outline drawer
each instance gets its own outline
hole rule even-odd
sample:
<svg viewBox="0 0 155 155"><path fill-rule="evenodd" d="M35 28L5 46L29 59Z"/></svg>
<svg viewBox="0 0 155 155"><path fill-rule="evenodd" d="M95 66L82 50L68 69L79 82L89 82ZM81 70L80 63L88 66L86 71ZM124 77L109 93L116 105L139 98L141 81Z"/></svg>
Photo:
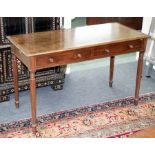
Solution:
<svg viewBox="0 0 155 155"><path fill-rule="evenodd" d="M56 66L67 64L75 62L79 62L81 61L88 60L91 56L91 49L82 49L78 50L73 50L57 53L49 54L38 56L36 58L36 67L39 69L47 67L51 67Z"/></svg>
<svg viewBox="0 0 155 155"><path fill-rule="evenodd" d="M84 48L77 50L73 50L48 54L44 55L37 56L36 59L36 68L39 69L50 67L52 67L66 64L83 61L87 60L91 60L97 58L109 57L110 56L124 54L126 53L138 51L142 49L142 40L136 40L132 41L128 41L119 43L115 43L104 45L99 45L94 47Z"/></svg>
<svg viewBox="0 0 155 155"><path fill-rule="evenodd" d="M105 45L99 46L94 47L93 52L93 56L96 57L102 57L100 56L106 57L114 55L123 54L131 52L135 52L141 50L142 46L142 40L139 39L139 40L130 41L118 43L114 43L109 45Z"/></svg>

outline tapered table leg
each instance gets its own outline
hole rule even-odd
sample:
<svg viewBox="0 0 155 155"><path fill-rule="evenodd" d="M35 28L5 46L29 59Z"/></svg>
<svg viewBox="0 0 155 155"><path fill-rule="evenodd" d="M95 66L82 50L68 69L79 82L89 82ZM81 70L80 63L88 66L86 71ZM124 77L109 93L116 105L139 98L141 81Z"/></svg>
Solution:
<svg viewBox="0 0 155 155"><path fill-rule="evenodd" d="M109 79L109 87L112 87L113 82L113 78L114 68L115 56L111 56L113 57L110 57L110 66Z"/></svg>
<svg viewBox="0 0 155 155"><path fill-rule="evenodd" d="M32 119L32 123L33 133L36 134L36 128L37 124L35 123L37 123L36 114L36 82L35 75L35 71L30 71L30 92L31 106Z"/></svg>
<svg viewBox="0 0 155 155"><path fill-rule="evenodd" d="M137 70L136 82L135 95L135 105L138 105L139 97L140 85L142 76L143 62L144 52L139 52L139 56Z"/></svg>
<svg viewBox="0 0 155 155"><path fill-rule="evenodd" d="M16 108L19 108L19 99L18 84L18 74L17 59L16 57L13 53L12 55L12 65L13 73L12 71L13 75L14 88L15 94L15 104Z"/></svg>

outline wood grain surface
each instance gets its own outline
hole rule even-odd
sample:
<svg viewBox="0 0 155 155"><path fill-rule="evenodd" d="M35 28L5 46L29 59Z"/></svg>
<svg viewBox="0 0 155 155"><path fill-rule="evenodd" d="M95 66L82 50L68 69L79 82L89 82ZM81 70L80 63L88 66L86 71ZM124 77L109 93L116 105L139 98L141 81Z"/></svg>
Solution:
<svg viewBox="0 0 155 155"><path fill-rule="evenodd" d="M93 46L98 45L102 45L110 43L115 43L119 42L132 40L142 38L147 38L148 36L142 33L135 30L122 25L118 23L110 23L106 24L102 24L89 26L80 27L72 29L67 29L51 31L43 32L28 34L9 36L8 38L10 42L14 44L17 48L27 56L42 55L42 54L53 53L62 51L71 50Z"/></svg>

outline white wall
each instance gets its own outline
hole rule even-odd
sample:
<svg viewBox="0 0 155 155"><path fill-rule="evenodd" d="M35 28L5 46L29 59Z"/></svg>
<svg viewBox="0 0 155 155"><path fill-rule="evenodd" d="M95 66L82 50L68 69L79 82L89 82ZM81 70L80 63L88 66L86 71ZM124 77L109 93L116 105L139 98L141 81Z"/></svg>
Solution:
<svg viewBox="0 0 155 155"><path fill-rule="evenodd" d="M148 34L149 32L150 25L151 23L152 17L144 17L143 19L142 32Z"/></svg>
<svg viewBox="0 0 155 155"><path fill-rule="evenodd" d="M64 28L67 28L65 29L70 28L71 28L71 24L72 20L74 17L64 17Z"/></svg>
<svg viewBox="0 0 155 155"><path fill-rule="evenodd" d="M152 18L153 17L143 17L142 30L143 33L148 34L149 32L151 22ZM138 60L138 56L139 54L137 51L136 56L136 60Z"/></svg>

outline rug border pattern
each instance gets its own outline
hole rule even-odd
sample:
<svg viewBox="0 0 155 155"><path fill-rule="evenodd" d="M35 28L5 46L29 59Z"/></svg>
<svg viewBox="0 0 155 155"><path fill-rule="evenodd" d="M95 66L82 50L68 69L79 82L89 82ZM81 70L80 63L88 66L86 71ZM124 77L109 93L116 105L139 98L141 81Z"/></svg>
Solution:
<svg viewBox="0 0 155 155"><path fill-rule="evenodd" d="M60 120L66 118L70 118L83 115L86 113L96 112L102 110L109 110L113 108L120 107L124 107L132 105L134 105L134 97L132 96L128 97L105 102L101 103L97 103L89 106L86 106L74 109L67 110L53 113L49 114L44 114L46 115L40 116L38 118L38 123L40 124L48 122L49 120L51 121L55 121ZM12 122L10 123L6 123L0 124L0 132L7 132L14 129L18 128L31 127L31 119L29 118L27 119ZM155 99L155 93L153 92L152 92L140 96L140 102L150 101L151 100Z"/></svg>

